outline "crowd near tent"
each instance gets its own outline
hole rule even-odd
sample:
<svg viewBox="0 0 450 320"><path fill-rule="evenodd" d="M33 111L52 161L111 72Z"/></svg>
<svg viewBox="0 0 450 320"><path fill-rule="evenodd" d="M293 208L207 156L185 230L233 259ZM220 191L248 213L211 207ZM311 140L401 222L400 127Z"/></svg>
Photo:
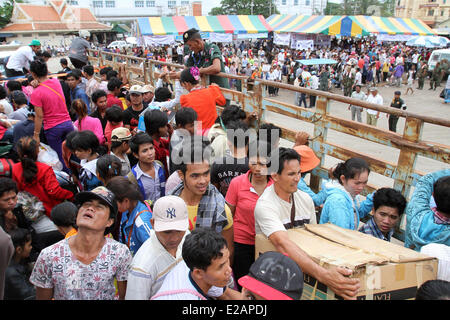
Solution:
<svg viewBox="0 0 450 320"><path fill-rule="evenodd" d="M195 28L202 32L202 37L208 39L213 42L230 42L236 39L259 38L267 38L272 29L263 16L251 15L221 15L219 16L183 16L161 17L153 17L139 18L137 21L138 36L145 44L171 44L177 41L182 41L182 34L191 28Z"/></svg>
<svg viewBox="0 0 450 320"><path fill-rule="evenodd" d="M284 15L273 15L267 19L267 23L273 28L275 33L292 33L315 34L320 33L329 35L352 36L364 36L372 34L409 35L433 35L436 33L423 22L417 19L369 16L326 16Z"/></svg>
<svg viewBox="0 0 450 320"><path fill-rule="evenodd" d="M321 16L313 15L309 16L305 15L273 15L267 19L267 23L274 29L274 41L278 44L288 45L289 42L293 48L301 48L306 40L311 40L312 35L322 35L342 37L353 37L376 36L379 41L407 41L414 37L421 36L434 36L436 33L422 21L417 19L369 16ZM315 43L318 40L313 39Z"/></svg>
<svg viewBox="0 0 450 320"><path fill-rule="evenodd" d="M345 37L354 37L375 36L381 41L407 41L414 37L421 36L433 36L437 33L420 20L389 17L366 16L294 15L273 15L266 19L260 15L181 16L161 17L148 17L136 19L136 34L140 44L150 45L173 44L178 41L182 43L182 34L190 28L195 28L201 31L203 38L215 42L229 42L240 39L268 38L269 33L273 32L274 42L279 45L284 45L299 49L311 48L315 45L326 46L330 44L330 36Z"/></svg>

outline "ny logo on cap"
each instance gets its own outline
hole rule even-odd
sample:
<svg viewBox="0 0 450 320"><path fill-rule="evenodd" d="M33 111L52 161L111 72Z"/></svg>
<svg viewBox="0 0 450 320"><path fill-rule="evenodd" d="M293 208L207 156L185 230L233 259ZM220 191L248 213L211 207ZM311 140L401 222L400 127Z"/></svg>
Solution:
<svg viewBox="0 0 450 320"><path fill-rule="evenodd" d="M166 212L167 216L165 217L172 219L172 218L176 218L176 214L174 213L176 213L175 208L169 208L165 210L167 211Z"/></svg>

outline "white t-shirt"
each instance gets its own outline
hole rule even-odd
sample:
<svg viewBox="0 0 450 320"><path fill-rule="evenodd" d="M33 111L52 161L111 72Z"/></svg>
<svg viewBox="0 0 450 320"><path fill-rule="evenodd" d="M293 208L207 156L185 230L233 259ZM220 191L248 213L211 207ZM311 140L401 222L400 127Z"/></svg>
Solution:
<svg viewBox="0 0 450 320"><path fill-rule="evenodd" d="M362 85L362 76L361 72L358 71L356 74L355 79L355 83L358 85Z"/></svg>
<svg viewBox="0 0 450 320"><path fill-rule="evenodd" d="M318 89L319 87L319 79L316 75L312 75L314 76L311 76L311 89Z"/></svg>
<svg viewBox="0 0 450 320"><path fill-rule="evenodd" d="M292 203L284 201L276 194L274 185L270 185L264 192L257 201L255 208L255 230L256 234L263 234L267 237L278 231L284 231L291 228L291 217ZM314 202L308 194L300 190L298 190L293 194L295 203L295 212L294 227L299 227L305 224L316 224L316 218Z"/></svg>
<svg viewBox="0 0 450 320"><path fill-rule="evenodd" d="M34 59L35 54L32 49L31 46L23 46L18 49L11 55L9 59L6 67L9 69L14 70L21 72L23 71L23 67L29 70L30 66L30 64Z"/></svg>
<svg viewBox="0 0 450 320"><path fill-rule="evenodd" d="M4 110L3 113L7 115L9 115L14 112L14 110L12 106L6 98L1 100L0 99L0 104L2 105Z"/></svg>
<svg viewBox="0 0 450 320"><path fill-rule="evenodd" d="M220 297L223 293L223 288L212 287L205 296L194 284L189 275L190 270L184 261L180 261L167 275L161 287L155 296L152 297L151 300L207 300L206 295L210 297Z"/></svg>
<svg viewBox="0 0 450 320"><path fill-rule="evenodd" d="M413 54L412 57L412 63L417 64L418 62L419 54L415 53L417 54Z"/></svg>
<svg viewBox="0 0 450 320"><path fill-rule="evenodd" d="M132 262L128 277L127 288L125 300L148 300L157 293L167 275L178 263L182 261L182 248L186 235L190 233L188 230L179 245L176 253L176 257L172 256L162 245L159 241L153 229L150 232L150 238L144 242L135 255Z"/></svg>
<svg viewBox="0 0 450 320"><path fill-rule="evenodd" d="M367 98L367 102L376 104L383 105L383 99L380 94L377 94L375 97L370 93ZM367 113L374 115L375 115L379 112L378 111L370 109L367 109Z"/></svg>
<svg viewBox="0 0 450 320"><path fill-rule="evenodd" d="M443 244L431 243L422 247L420 252L427 255L435 257L438 259L438 270L437 279L440 280L450 281L450 246Z"/></svg>

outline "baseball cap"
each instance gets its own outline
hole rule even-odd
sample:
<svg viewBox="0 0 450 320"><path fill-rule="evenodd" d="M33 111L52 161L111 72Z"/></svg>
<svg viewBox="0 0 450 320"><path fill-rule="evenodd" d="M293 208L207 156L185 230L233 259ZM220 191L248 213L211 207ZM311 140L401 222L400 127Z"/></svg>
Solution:
<svg viewBox="0 0 450 320"><path fill-rule="evenodd" d="M124 127L120 127L115 129L114 129L111 134L111 141L114 142L119 142L129 140L133 137L132 136L130 130Z"/></svg>
<svg viewBox="0 0 450 320"><path fill-rule="evenodd" d="M301 161L300 165L302 173L307 172L315 168L320 164L320 160L315 154L313 150L309 147L305 145L301 145L299 146L295 146L293 149L300 155Z"/></svg>
<svg viewBox="0 0 450 320"><path fill-rule="evenodd" d="M262 253L249 269L249 274L239 279L238 282L241 286L251 291L267 300L300 300L303 290L303 273L299 266L290 258L278 252L272 251Z"/></svg>
<svg viewBox="0 0 450 320"><path fill-rule="evenodd" d="M153 207L154 229L156 232L160 232L170 230L175 230L184 231L188 230L189 224L188 214L187 207L183 199L176 196L170 195L159 198L155 203Z"/></svg>
<svg viewBox="0 0 450 320"><path fill-rule="evenodd" d="M116 199L114 193L109 190L106 187L100 186L90 191L86 191L78 193L75 197L75 204L80 205L87 201L92 200L99 200L105 202L109 206L112 211L114 216L117 217L118 208Z"/></svg>
<svg viewBox="0 0 450 320"><path fill-rule="evenodd" d="M375 87L371 87L369 90L370 92L374 91L378 91L379 90Z"/></svg>
<svg viewBox="0 0 450 320"><path fill-rule="evenodd" d="M131 86L131 87L129 91L130 94L134 93L137 94L142 94L142 87L139 85L135 85Z"/></svg>
<svg viewBox="0 0 450 320"><path fill-rule="evenodd" d="M35 39L34 40L33 39L29 45L30 46L41 46L41 42L39 40Z"/></svg>
<svg viewBox="0 0 450 320"><path fill-rule="evenodd" d="M154 87L150 85L144 85L142 88L142 93L145 93L150 92L154 93L155 91Z"/></svg>

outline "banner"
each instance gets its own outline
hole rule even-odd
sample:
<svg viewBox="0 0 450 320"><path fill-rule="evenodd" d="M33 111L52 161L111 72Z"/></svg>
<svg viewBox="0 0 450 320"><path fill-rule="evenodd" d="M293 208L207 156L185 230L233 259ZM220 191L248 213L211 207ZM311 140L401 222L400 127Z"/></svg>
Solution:
<svg viewBox="0 0 450 320"><path fill-rule="evenodd" d="M289 33L284 33L282 34L278 33L274 33L274 43L278 45L289 46L291 38L291 34Z"/></svg>
<svg viewBox="0 0 450 320"><path fill-rule="evenodd" d="M418 37L416 36L418 35L413 35L399 34L395 35L387 34L378 34L377 37L377 41L408 41L412 38Z"/></svg>
<svg viewBox="0 0 450 320"><path fill-rule="evenodd" d="M158 36L143 36L145 45L147 46L151 46L170 45L175 44L175 37L172 35L160 35Z"/></svg>
<svg viewBox="0 0 450 320"><path fill-rule="evenodd" d="M249 33L245 34L239 34L237 35L237 39L255 39L264 38L268 38L268 33Z"/></svg>
<svg viewBox="0 0 450 320"><path fill-rule="evenodd" d="M216 42L225 43L232 42L233 38L233 35L230 33L226 34L222 33L210 33L209 36L209 41L212 42Z"/></svg>
<svg viewBox="0 0 450 320"><path fill-rule="evenodd" d="M314 47L314 41L312 40L298 40L296 43L296 50L307 50L308 48L312 50Z"/></svg>

